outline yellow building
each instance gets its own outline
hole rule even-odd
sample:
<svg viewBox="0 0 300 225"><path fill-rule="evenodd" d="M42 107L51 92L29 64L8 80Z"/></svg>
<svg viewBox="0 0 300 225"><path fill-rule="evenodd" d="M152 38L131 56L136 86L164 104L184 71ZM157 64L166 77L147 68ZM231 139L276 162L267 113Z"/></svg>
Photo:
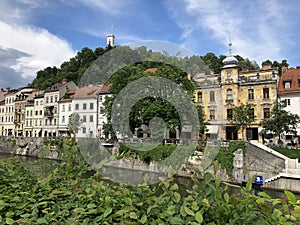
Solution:
<svg viewBox="0 0 300 225"><path fill-rule="evenodd" d="M198 87L195 91L195 101L202 106L207 120L209 122L207 134L209 138L215 139L232 140L241 139L245 137L249 140L261 140L260 130L261 132L260 122L270 116L270 112L277 98L278 70L270 67L272 66L265 66L258 70L242 70L237 66L238 60L231 54L231 44L229 44L229 54L223 61L223 66L220 74L199 74L193 78ZM255 121L248 126L242 136L242 130L237 131L236 127L232 123L232 108L249 103L256 118Z"/></svg>

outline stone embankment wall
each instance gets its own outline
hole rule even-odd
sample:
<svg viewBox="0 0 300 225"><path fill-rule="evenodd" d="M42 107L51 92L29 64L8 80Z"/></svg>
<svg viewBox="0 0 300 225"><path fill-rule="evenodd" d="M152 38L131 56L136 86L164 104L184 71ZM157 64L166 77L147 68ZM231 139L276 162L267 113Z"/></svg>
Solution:
<svg viewBox="0 0 300 225"><path fill-rule="evenodd" d="M5 140L5 139L0 141L0 153L10 154L27 156L36 157L41 153L41 149L44 147L44 138L25 138L21 137L23 138L17 138L13 140ZM47 153L44 157L44 158L49 159L58 159L58 153L55 148L51 148L51 146L49 150Z"/></svg>

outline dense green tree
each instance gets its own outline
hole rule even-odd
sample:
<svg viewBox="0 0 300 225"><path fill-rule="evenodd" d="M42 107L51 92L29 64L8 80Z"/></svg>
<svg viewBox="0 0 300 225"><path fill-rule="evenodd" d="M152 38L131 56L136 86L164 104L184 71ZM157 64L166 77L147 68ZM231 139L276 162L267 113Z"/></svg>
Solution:
<svg viewBox="0 0 300 225"><path fill-rule="evenodd" d="M242 129L242 130L243 140L244 138L244 133L245 129L251 125L251 123L255 121L255 117L253 109L252 109L250 104L246 103L248 104L242 104L239 106L233 107L232 110L232 117L231 122L236 128L238 130Z"/></svg>
<svg viewBox="0 0 300 225"><path fill-rule="evenodd" d="M272 133L277 137L279 138L279 143L281 139L281 134L285 132L286 133L290 133L297 134L297 132L296 128L300 121L300 119L299 115L295 114L293 114L283 109L286 107L286 103L282 101L275 104L270 115L270 119L265 119L261 124L263 128L263 133L271 132Z"/></svg>
<svg viewBox="0 0 300 225"><path fill-rule="evenodd" d="M80 126L82 123L82 122L78 113L72 113L69 117L68 125L67 126L69 130L70 134L73 134L75 139L76 139L76 131Z"/></svg>

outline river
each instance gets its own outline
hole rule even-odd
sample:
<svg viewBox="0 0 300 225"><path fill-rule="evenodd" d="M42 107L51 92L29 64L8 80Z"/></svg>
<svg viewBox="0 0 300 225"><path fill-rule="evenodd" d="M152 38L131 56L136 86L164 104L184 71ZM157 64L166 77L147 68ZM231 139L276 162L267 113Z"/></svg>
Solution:
<svg viewBox="0 0 300 225"><path fill-rule="evenodd" d="M28 166L28 168L32 169L36 172L38 176L47 174L48 173L55 168L58 162L54 160L44 159L40 159L32 157L24 156L15 156L17 159L23 162L25 166ZM184 193L186 189L191 189L193 185L193 182L191 178L183 177L178 177L178 176L175 178L180 188ZM283 198L285 197L284 192L279 190L261 189L257 189L253 188L253 194L259 194L260 191L263 191L269 195L274 198ZM111 173L118 174L121 176L128 177L132 177L131 172L132 174L132 170L112 168L110 167L109 169ZM12 155L0 153L0 160L8 158L14 155ZM238 192L238 188L230 188L230 192ZM299 193L295 193L296 197L300 199L300 195Z"/></svg>

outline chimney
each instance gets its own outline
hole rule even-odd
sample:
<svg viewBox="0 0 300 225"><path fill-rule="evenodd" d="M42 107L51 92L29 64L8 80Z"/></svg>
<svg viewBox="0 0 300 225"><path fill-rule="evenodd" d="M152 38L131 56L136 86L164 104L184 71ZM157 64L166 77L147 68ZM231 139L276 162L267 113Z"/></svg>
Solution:
<svg viewBox="0 0 300 225"><path fill-rule="evenodd" d="M297 66L296 69L300 69L300 66Z"/></svg>
<svg viewBox="0 0 300 225"><path fill-rule="evenodd" d="M10 87L7 87L6 90L6 92L10 92Z"/></svg>
<svg viewBox="0 0 300 225"><path fill-rule="evenodd" d="M3 88L0 88L0 92L4 92Z"/></svg>
<svg viewBox="0 0 300 225"><path fill-rule="evenodd" d="M66 84L67 83L67 79L63 79L62 82L62 84Z"/></svg>
<svg viewBox="0 0 300 225"><path fill-rule="evenodd" d="M282 72L282 74L286 72L288 69L288 67L286 66L282 66L281 70Z"/></svg>

